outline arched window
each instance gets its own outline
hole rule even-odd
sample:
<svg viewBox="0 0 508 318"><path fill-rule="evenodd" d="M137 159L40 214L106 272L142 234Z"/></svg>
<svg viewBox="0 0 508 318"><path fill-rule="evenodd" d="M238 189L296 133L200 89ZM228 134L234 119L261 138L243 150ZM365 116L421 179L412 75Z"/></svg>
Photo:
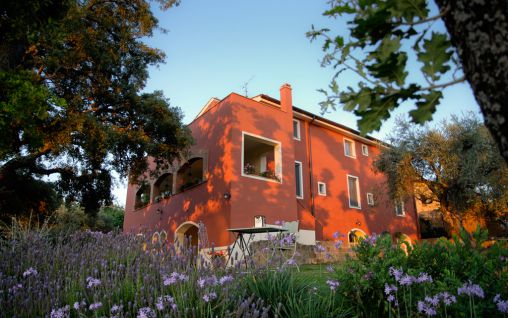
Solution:
<svg viewBox="0 0 508 318"><path fill-rule="evenodd" d="M159 201L172 195L173 193L173 174L169 173L165 173L158 178L154 185L154 189L153 193L155 201Z"/></svg>
<svg viewBox="0 0 508 318"><path fill-rule="evenodd" d="M350 244L355 244L359 243L360 239L362 239L366 237L366 233L359 229L352 229L349 233L348 235L348 239Z"/></svg>
<svg viewBox="0 0 508 318"><path fill-rule="evenodd" d="M135 202L135 209L137 209L145 206L149 204L150 202L150 186L146 184L145 184L140 187L136 193Z"/></svg>
<svg viewBox="0 0 508 318"><path fill-rule="evenodd" d="M177 191L183 191L196 185L201 183L203 180L203 158L197 157L191 159L182 166L179 170L177 174Z"/></svg>

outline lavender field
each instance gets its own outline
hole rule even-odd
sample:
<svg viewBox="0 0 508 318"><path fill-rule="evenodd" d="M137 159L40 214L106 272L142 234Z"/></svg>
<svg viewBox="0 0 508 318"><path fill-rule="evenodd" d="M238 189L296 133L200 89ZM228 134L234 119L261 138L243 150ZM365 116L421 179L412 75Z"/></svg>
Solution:
<svg viewBox="0 0 508 318"><path fill-rule="evenodd" d="M473 238L462 237L450 242L443 240L431 246L424 244L410 248L408 255L385 237L371 236L356 247L356 257L339 264L323 266L323 273L314 271L308 265L299 272L288 262L268 267L259 266L255 269L247 271L240 267L225 268L222 264L209 263L189 249L164 242L151 242L140 236L85 231L67 235L51 236L38 231L26 231L12 238L2 240L0 248L0 317L358 317L379 317L383 316L412 317L438 316L443 317L503 317L508 311L508 251L505 244L497 243L487 248L481 246L486 236L479 231Z"/></svg>

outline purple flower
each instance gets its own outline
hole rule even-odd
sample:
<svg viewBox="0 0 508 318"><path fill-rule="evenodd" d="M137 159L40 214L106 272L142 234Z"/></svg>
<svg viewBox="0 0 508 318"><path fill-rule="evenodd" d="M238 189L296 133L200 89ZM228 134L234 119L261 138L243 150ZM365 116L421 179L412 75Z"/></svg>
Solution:
<svg viewBox="0 0 508 318"><path fill-rule="evenodd" d="M292 257L288 259L286 263L287 265L292 266L296 265L296 260Z"/></svg>
<svg viewBox="0 0 508 318"><path fill-rule="evenodd" d="M365 238L364 241L367 244L373 246L375 245L378 237L377 234L373 233L372 235Z"/></svg>
<svg viewBox="0 0 508 318"><path fill-rule="evenodd" d="M174 272L170 275L163 275L163 284L164 286L168 286L176 283L179 281L188 281L189 279L188 275L182 274L175 272Z"/></svg>
<svg viewBox="0 0 508 318"><path fill-rule="evenodd" d="M101 280L91 277L87 277L86 282L87 280L87 288L93 288L97 286L101 285Z"/></svg>
<svg viewBox="0 0 508 318"><path fill-rule="evenodd" d="M79 302L75 302L73 305L73 307L75 310L79 310L80 309L80 305Z"/></svg>
<svg viewBox="0 0 508 318"><path fill-rule="evenodd" d="M334 243L334 247L337 249L340 249L343 243L341 240L339 240Z"/></svg>
<svg viewBox="0 0 508 318"><path fill-rule="evenodd" d="M389 268L389 274L394 277L397 282L399 281L404 273L402 269L398 269L392 266L392 267Z"/></svg>
<svg viewBox="0 0 508 318"><path fill-rule="evenodd" d="M394 295L390 295L387 297L387 301L391 303L395 301L395 296Z"/></svg>
<svg viewBox="0 0 508 318"><path fill-rule="evenodd" d="M98 309L102 307L102 303L101 302L98 302L90 304L89 309L93 311Z"/></svg>
<svg viewBox="0 0 508 318"><path fill-rule="evenodd" d="M474 284L470 281L464 283L462 287L458 288L458 295L465 294L469 296L476 296L480 298L484 298L484 292L482 288L478 285Z"/></svg>
<svg viewBox="0 0 508 318"><path fill-rule="evenodd" d="M417 279L413 276L406 274L405 274L400 278L399 283L404 286L409 286L413 284L416 280Z"/></svg>
<svg viewBox="0 0 508 318"><path fill-rule="evenodd" d="M452 295L451 295L447 292L443 292L439 294L438 294L441 298L444 304L447 306L451 305L452 303L456 303L456 297Z"/></svg>
<svg viewBox="0 0 508 318"><path fill-rule="evenodd" d="M23 274L24 279L25 278L31 276L37 276L38 272L37 270L32 267L28 268Z"/></svg>
<svg viewBox="0 0 508 318"><path fill-rule="evenodd" d="M386 295L390 295L393 292L397 292L398 289L397 286L393 285L393 284L391 285L385 284L385 288L384 291Z"/></svg>
<svg viewBox="0 0 508 318"><path fill-rule="evenodd" d="M208 303L209 302L217 298L217 294L214 292L210 292L212 293L205 294L202 298L204 301Z"/></svg>
<svg viewBox="0 0 508 318"><path fill-rule="evenodd" d="M418 307L417 305L418 311L418 312L422 313L429 317L430 316L435 316L437 313L436 309L433 306L432 308L432 304L422 301L418 301Z"/></svg>
<svg viewBox="0 0 508 318"><path fill-rule="evenodd" d="M18 290L22 289L23 287L24 286L20 283L14 285L8 290L10 294L14 294L18 292Z"/></svg>
<svg viewBox="0 0 508 318"><path fill-rule="evenodd" d="M328 285L331 291L335 291L340 284L340 282L336 280L327 280L326 282Z"/></svg>
<svg viewBox="0 0 508 318"><path fill-rule="evenodd" d="M327 265L326 269L329 273L333 273L334 271L334 269L332 265L330 264L328 265Z"/></svg>
<svg viewBox="0 0 508 318"><path fill-rule="evenodd" d="M500 295L498 293L494 298L494 303L496 303L497 308L499 312L504 314L508 313L508 300L505 300L501 299Z"/></svg>
<svg viewBox="0 0 508 318"><path fill-rule="evenodd" d="M315 251L319 253L320 252L324 252L326 251L325 247L320 244L316 244L315 247Z"/></svg>
<svg viewBox="0 0 508 318"><path fill-rule="evenodd" d="M426 272L421 272L416 280L417 283L423 283L427 282L432 283L433 281L432 277L428 274Z"/></svg>
<svg viewBox="0 0 508 318"><path fill-rule="evenodd" d="M70 310L69 305L67 305L65 306L57 309L53 309L50 314L50 318L66 318L70 317L69 308Z"/></svg>
<svg viewBox="0 0 508 318"><path fill-rule="evenodd" d="M430 304L434 306L438 306L440 300L439 298L439 294L432 297L428 296L425 297L425 301Z"/></svg>
<svg viewBox="0 0 508 318"><path fill-rule="evenodd" d="M138 312L137 318L156 318L156 314L154 310L149 307L142 307L144 308L140 308Z"/></svg>
<svg viewBox="0 0 508 318"><path fill-rule="evenodd" d="M219 279L219 283L221 286L228 283L232 282L234 280L232 276L231 275L228 275L224 276Z"/></svg>
<svg viewBox="0 0 508 318"><path fill-rule="evenodd" d="M199 278L198 278L196 282L197 282L197 285L201 288L203 288L204 287L206 283L206 279L201 277Z"/></svg>
<svg viewBox="0 0 508 318"><path fill-rule="evenodd" d="M122 310L123 306L119 305L121 306L119 306L115 304L111 307L110 311L112 315L113 314L114 314Z"/></svg>

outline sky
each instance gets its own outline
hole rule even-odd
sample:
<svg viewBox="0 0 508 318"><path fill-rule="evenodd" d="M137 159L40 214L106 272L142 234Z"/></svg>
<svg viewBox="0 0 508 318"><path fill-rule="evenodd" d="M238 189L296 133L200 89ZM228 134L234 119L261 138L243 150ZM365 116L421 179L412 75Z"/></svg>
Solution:
<svg viewBox="0 0 508 318"><path fill-rule="evenodd" d="M320 115L319 102L325 98L317 89L327 87L334 73L332 69L322 68L319 62L323 55L320 42L312 42L304 35L314 25L318 28L326 27L338 32L345 32L346 25L343 20L335 20L321 15L329 7L326 0L182 0L179 6L161 12L155 5L153 9L161 27L168 32L157 31L145 43L166 53L166 62L156 67L150 67L148 81L144 91L161 90L170 100L171 106L179 106L184 114L184 123L191 122L209 99L215 97L221 99L234 92L251 97L261 93L279 99L279 87L288 82L292 87L293 105ZM452 86L443 91L444 96L432 122L439 122L453 115L471 111L479 115L480 111L468 83ZM403 104L383 125L380 131L371 133L373 137L384 140L394 127L394 118L412 108L412 104ZM322 116L357 130L356 117L351 113L338 109ZM119 205L125 205L126 180L120 180L113 192ZM347 75L337 84L341 87L355 84L357 77ZM439 20L433 27L438 30L445 28Z"/></svg>

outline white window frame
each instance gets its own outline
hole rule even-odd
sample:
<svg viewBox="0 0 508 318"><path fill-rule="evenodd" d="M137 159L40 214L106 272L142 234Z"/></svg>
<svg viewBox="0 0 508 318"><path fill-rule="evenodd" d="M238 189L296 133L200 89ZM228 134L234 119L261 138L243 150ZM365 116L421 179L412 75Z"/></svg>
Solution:
<svg viewBox="0 0 508 318"><path fill-rule="evenodd" d="M241 158L241 165L240 169L241 173L241 176L260 180L278 183L282 183L283 176L282 175L282 147L281 142L268 138L258 135L243 131L242 130L242 135ZM280 181L255 175L245 174L244 171L245 164L244 163L244 147L245 135L247 135L259 139L266 141L274 146L275 174L279 177Z"/></svg>
<svg viewBox="0 0 508 318"><path fill-rule="evenodd" d="M395 201L395 215L399 217L405 217L406 213L404 203L403 201ZM397 210L397 207L400 207L401 213L399 214Z"/></svg>
<svg viewBox="0 0 508 318"><path fill-rule="evenodd" d="M294 125L293 128L293 139L296 140L300 141L301 140L300 127L300 121L296 119L293 119L293 123L296 123L296 136L295 135Z"/></svg>
<svg viewBox="0 0 508 318"><path fill-rule="evenodd" d="M362 151L362 155L367 156L369 156L369 150L367 145L363 144L361 145Z"/></svg>
<svg viewBox="0 0 508 318"><path fill-rule="evenodd" d="M343 139L344 147L344 153L346 157L355 158L356 158L355 144L354 140L347 138L344 137ZM347 149L346 145L348 141L349 142L351 143L351 154L349 155L348 156L346 148Z"/></svg>
<svg viewBox="0 0 508 318"><path fill-rule="evenodd" d="M327 196L327 194L326 183L322 182L318 182L317 185L318 183L318 194L321 196ZM321 191L321 186L323 187L324 191Z"/></svg>
<svg viewBox="0 0 508 318"><path fill-rule="evenodd" d="M296 198L298 199L302 199L304 198L303 185L303 167L302 162L298 161L295 160L295 164L298 164L299 166L299 173L298 171L300 178L300 185L299 189L300 195L296 194ZM295 185L296 183L296 178L297 176L295 174Z"/></svg>
<svg viewBox="0 0 508 318"><path fill-rule="evenodd" d="M347 183L348 197L348 203L350 208L361 209L361 203L360 190L359 179L357 176L351 175L348 174L346 179ZM349 178L355 178L356 180L356 182L358 206L352 206L351 203L350 193L349 184Z"/></svg>
<svg viewBox="0 0 508 318"><path fill-rule="evenodd" d="M375 202L374 201L374 197L373 193L368 193L366 194L367 200L367 204L370 206L374 206Z"/></svg>

